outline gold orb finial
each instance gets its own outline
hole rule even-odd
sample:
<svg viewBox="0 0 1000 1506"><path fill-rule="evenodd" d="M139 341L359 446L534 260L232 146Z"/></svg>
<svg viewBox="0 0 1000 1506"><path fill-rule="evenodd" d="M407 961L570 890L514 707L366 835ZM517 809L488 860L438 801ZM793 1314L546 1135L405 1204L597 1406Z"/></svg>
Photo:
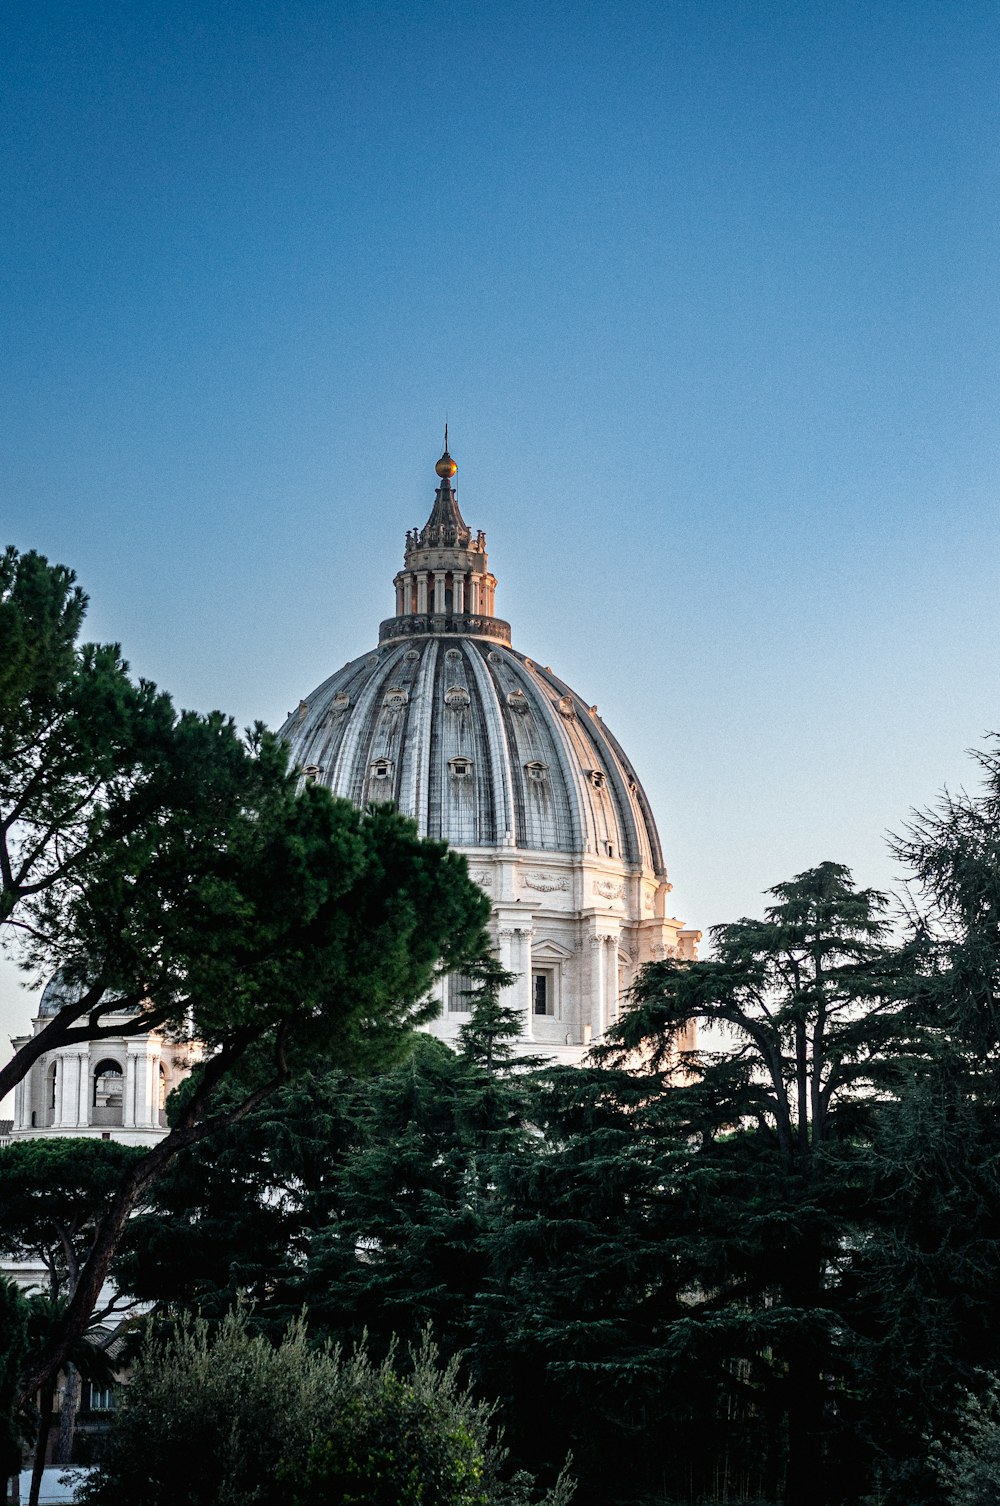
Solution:
<svg viewBox="0 0 1000 1506"><path fill-rule="evenodd" d="M448 448L448 424L446 420L444 436L444 451L435 468L437 475L443 480L450 480L457 472L457 465L450 455Z"/></svg>

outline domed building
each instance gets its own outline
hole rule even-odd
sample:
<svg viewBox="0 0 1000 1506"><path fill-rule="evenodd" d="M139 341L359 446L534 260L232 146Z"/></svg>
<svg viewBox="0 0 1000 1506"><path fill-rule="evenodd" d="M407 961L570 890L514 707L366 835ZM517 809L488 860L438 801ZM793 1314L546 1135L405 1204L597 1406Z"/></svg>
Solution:
<svg viewBox="0 0 1000 1506"><path fill-rule="evenodd" d="M416 819L421 835L446 841L467 855L472 875L491 899L493 928L501 961L518 978L507 999L523 1014L526 1047L558 1060L578 1062L617 1016L623 994L641 964L663 956L693 957L701 934L668 915L670 884L651 807L632 764L596 710L552 671L512 647L510 624L495 615L496 578L489 572L485 537L465 524L452 483L458 468L448 451L447 428L433 507L425 527L407 532L403 567L395 577L395 613L380 624L378 648L345 665L302 701L281 730L302 773L356 804L389 800ZM431 1031L450 1040L468 1015L468 980L454 975L440 984L441 1015Z"/></svg>

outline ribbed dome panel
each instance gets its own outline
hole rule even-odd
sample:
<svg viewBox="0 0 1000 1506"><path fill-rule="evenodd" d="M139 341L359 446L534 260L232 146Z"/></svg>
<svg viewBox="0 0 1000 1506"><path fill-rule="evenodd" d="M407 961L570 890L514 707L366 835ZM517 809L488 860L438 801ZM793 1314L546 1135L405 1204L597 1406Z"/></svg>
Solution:
<svg viewBox="0 0 1000 1506"><path fill-rule="evenodd" d="M422 833L462 848L512 847L539 853L593 853L663 877L663 859L648 802L628 759L602 722L564 682L511 649L485 638L436 634L387 645L344 666L300 704L281 730L296 765L354 804L391 799L417 820Z"/></svg>

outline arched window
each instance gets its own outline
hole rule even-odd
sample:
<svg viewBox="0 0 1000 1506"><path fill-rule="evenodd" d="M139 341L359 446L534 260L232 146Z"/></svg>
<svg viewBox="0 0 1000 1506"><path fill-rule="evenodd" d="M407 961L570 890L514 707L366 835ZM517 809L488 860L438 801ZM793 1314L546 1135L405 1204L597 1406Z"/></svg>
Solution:
<svg viewBox="0 0 1000 1506"><path fill-rule="evenodd" d="M94 1069L93 1105L92 1120L93 1124L122 1124L124 1079L121 1065L114 1059L108 1058L100 1061Z"/></svg>

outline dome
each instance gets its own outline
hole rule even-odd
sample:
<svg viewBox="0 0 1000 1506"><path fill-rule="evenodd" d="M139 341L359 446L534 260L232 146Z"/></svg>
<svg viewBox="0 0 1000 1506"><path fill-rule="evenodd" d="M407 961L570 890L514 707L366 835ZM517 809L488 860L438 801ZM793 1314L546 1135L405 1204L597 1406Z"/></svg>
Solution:
<svg viewBox="0 0 1000 1506"><path fill-rule="evenodd" d="M38 1017L53 1017L68 1004L77 1004L82 997L84 990L80 983L68 983L60 972L56 972L45 986L40 999L38 1009Z"/></svg>
<svg viewBox="0 0 1000 1506"><path fill-rule="evenodd" d="M53 1017L65 1006L78 1004L85 992L84 984L68 982L60 969L55 973L45 986L40 999L38 1009L38 1017ZM107 992L104 997L108 1002L122 996ZM124 1012L133 1012L130 1007Z"/></svg>
<svg viewBox="0 0 1000 1506"><path fill-rule="evenodd" d="M660 880L665 876L659 841L649 805L632 766L596 712L555 675L509 647L486 638L430 634L387 645L342 667L303 703L282 730L296 765L357 805L389 799L417 820L421 834L464 848L513 848L537 853L592 854L621 861Z"/></svg>
<svg viewBox="0 0 1000 1506"><path fill-rule="evenodd" d="M699 932L686 930L664 908L670 887L652 810L631 763L594 708L555 674L511 646L511 626L495 614L496 580L488 568L485 536L465 524L452 483L457 468L448 451L446 430L444 455L435 467L439 481L427 523L406 533L403 566L395 576L395 614L380 624L378 647L342 667L300 702L280 731L301 774L360 806L388 800L416 819L422 836L446 841L468 856L472 876L491 898L492 928L501 963L516 979L505 998L524 1015L524 1047L564 1061L578 1061L617 1015L636 969L654 957L694 955ZM439 983L441 1018L429 1028L452 1041L469 1009L468 980L454 977Z"/></svg>

